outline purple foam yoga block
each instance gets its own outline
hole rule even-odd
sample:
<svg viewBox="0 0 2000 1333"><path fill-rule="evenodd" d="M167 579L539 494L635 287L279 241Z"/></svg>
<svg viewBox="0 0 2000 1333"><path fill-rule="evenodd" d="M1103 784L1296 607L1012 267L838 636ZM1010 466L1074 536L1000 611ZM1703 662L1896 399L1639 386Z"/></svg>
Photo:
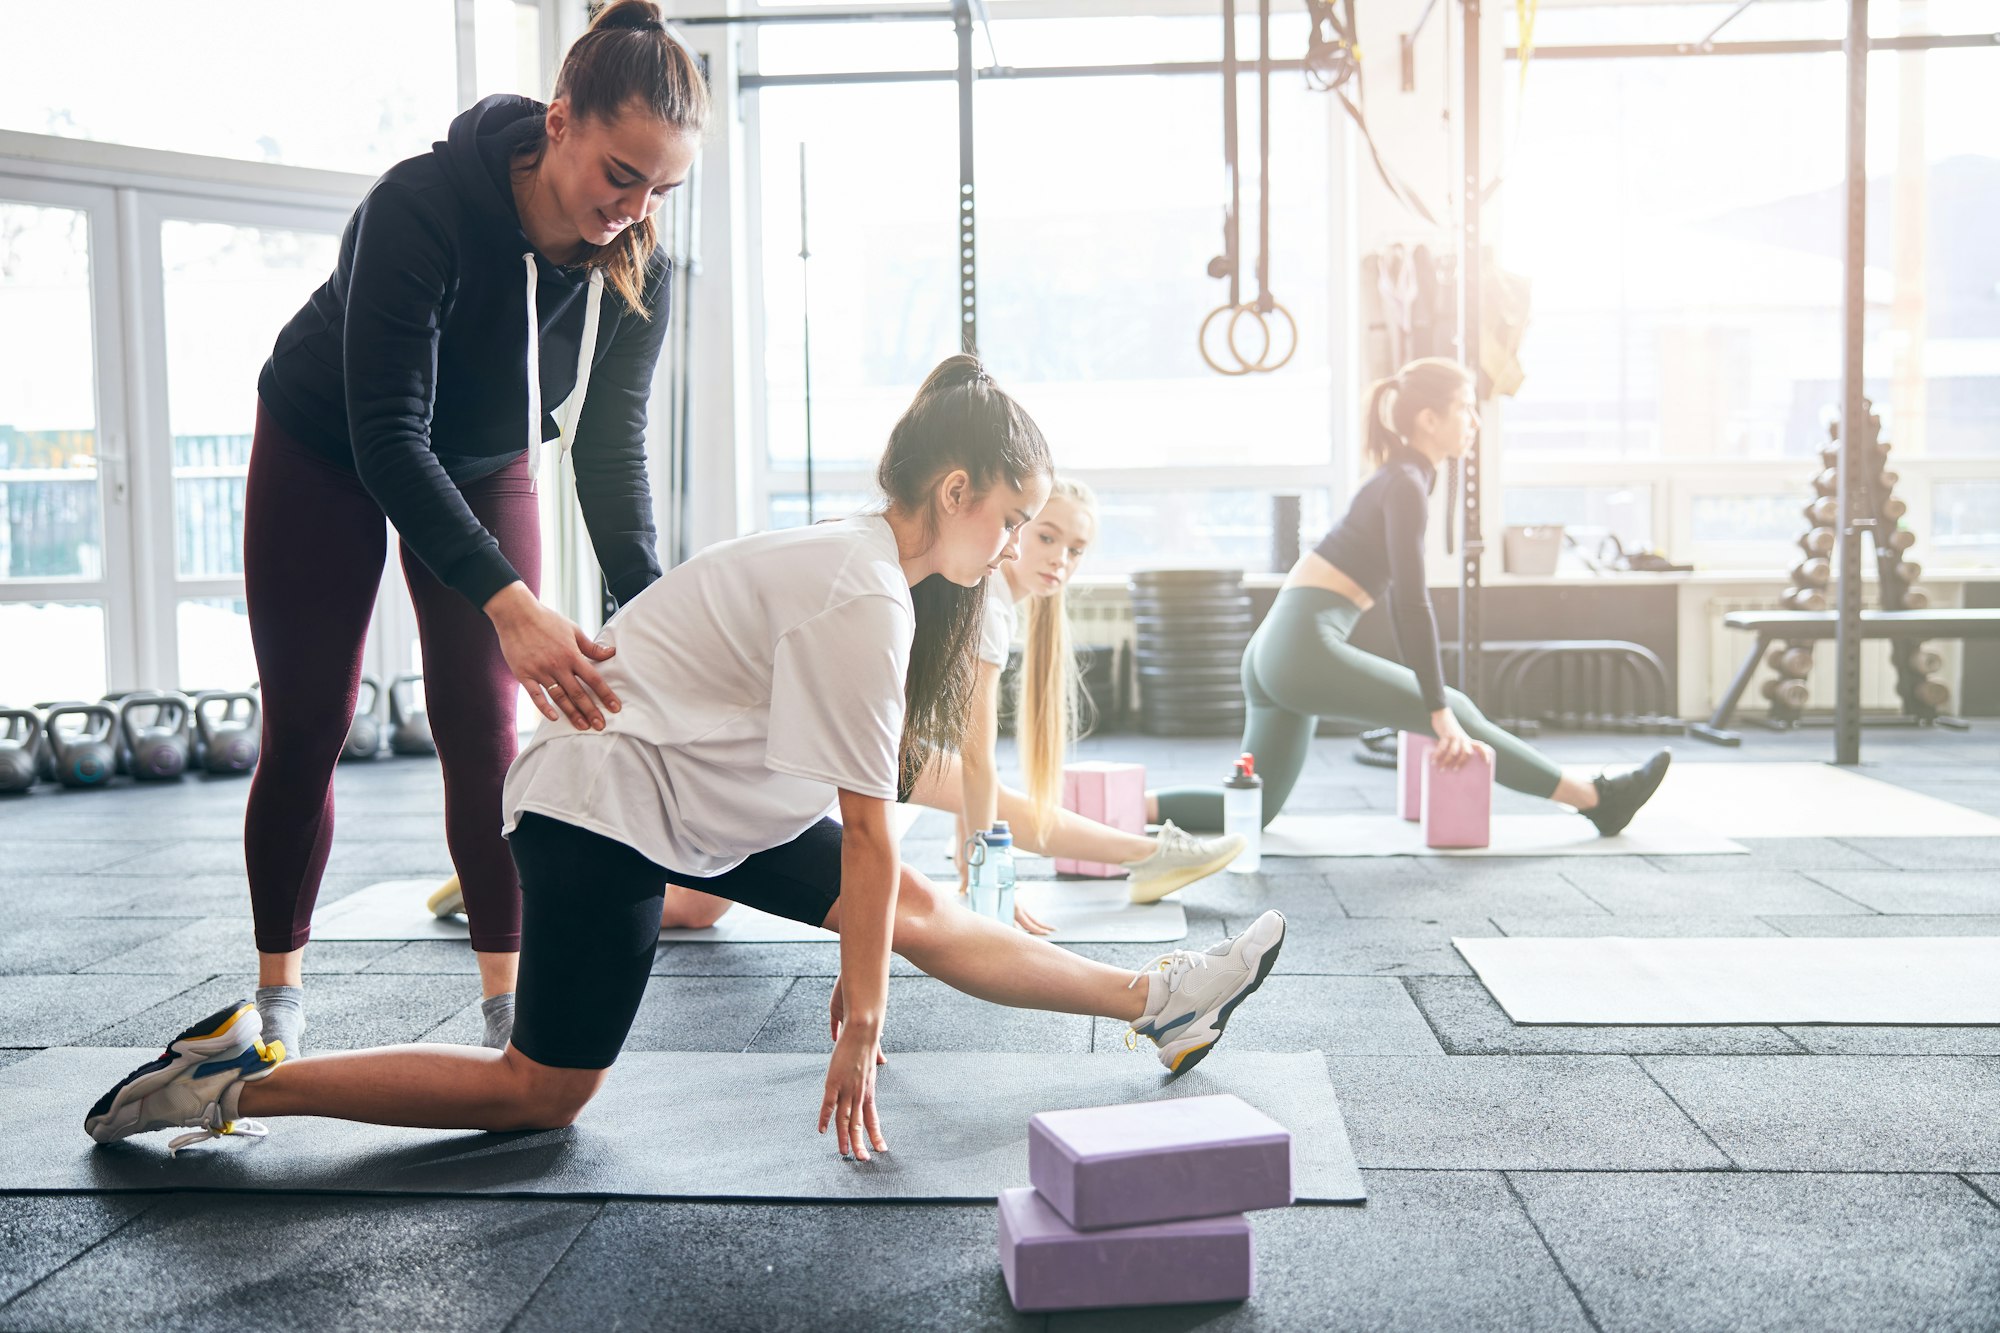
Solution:
<svg viewBox="0 0 2000 1333"><path fill-rule="evenodd" d="M1405 821L1418 822L1421 818L1421 790L1422 772L1435 745L1433 738L1413 733L1398 731L1397 738L1398 814Z"/></svg>
<svg viewBox="0 0 2000 1333"><path fill-rule="evenodd" d="M1034 1188L1003 1190L998 1200L1000 1257L1008 1291L1016 1309L1025 1312L1248 1300L1254 1289L1254 1252L1250 1222L1241 1214L1086 1232L1071 1228Z"/></svg>
<svg viewBox="0 0 2000 1333"><path fill-rule="evenodd" d="M1293 1201L1291 1135L1286 1128L1233 1095L1224 1094L1039 1113L1030 1121L1029 1166L1031 1183L1069 1224L1084 1230L1137 1225L1290 1205Z"/></svg>
<svg viewBox="0 0 2000 1333"><path fill-rule="evenodd" d="M1494 759L1493 751L1482 743L1475 743L1474 756L1455 769L1448 769L1428 759L1423 765L1422 807L1425 842L1429 848L1484 848L1490 844Z"/></svg>

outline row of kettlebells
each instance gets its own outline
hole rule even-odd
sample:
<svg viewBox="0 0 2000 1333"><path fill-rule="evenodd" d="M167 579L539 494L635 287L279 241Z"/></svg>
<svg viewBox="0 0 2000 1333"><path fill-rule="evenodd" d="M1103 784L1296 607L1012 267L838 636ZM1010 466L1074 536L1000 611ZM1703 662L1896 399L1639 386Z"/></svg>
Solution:
<svg viewBox="0 0 2000 1333"><path fill-rule="evenodd" d="M39 779L74 788L104 787L119 772L147 781L174 781L193 768L216 774L243 773L255 768L261 744L261 705L255 692L215 690L186 695L175 692L135 691L106 696L102 702L65 701L41 703L30 709L0 709L0 792L26 791Z"/></svg>
<svg viewBox="0 0 2000 1333"><path fill-rule="evenodd" d="M360 681L361 695L339 758L343 762L376 759L385 746L396 755L435 755L437 751L426 709L416 705L417 690L424 678L419 674L397 676L385 691L373 677L363 676Z"/></svg>

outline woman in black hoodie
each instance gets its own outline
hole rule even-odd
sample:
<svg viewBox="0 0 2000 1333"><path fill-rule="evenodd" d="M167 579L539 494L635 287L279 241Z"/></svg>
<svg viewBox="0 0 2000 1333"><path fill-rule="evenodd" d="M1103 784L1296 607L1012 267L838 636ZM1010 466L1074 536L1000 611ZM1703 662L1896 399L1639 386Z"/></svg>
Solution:
<svg viewBox="0 0 2000 1333"><path fill-rule="evenodd" d="M616 0L568 51L548 106L523 97L492 96L461 114L431 153L396 164L373 186L344 231L335 272L286 326L262 372L245 510L245 586L264 703L262 757L248 797L245 837L265 1031L296 1053L303 1025L301 959L333 830L332 772L356 705L365 636L386 556L385 517L396 530L423 646L428 713L444 769L447 841L464 893L486 1001L488 1044L506 1044L522 922L519 883L501 833L500 788L516 750L515 689L524 686L546 717L602 729L602 710L620 707L592 664L611 653L539 601L540 531L534 476L538 451L572 445L579 502L610 592L622 604L660 576L643 448L647 400L667 321L667 261L657 252L653 212L689 171L709 105L693 56L670 35L653 0Z"/></svg>

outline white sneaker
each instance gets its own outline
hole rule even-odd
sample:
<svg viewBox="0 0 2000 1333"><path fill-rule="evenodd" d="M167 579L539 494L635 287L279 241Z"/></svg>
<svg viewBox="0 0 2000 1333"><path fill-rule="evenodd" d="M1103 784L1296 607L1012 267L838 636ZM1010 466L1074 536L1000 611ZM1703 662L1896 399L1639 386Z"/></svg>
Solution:
<svg viewBox="0 0 2000 1333"><path fill-rule="evenodd" d="M1124 863L1130 872L1129 889L1130 901L1141 904L1154 902L1190 884L1222 870L1242 851L1246 841L1241 834L1199 838L1181 830L1170 820L1163 823L1158 834L1154 851L1142 860Z"/></svg>
<svg viewBox="0 0 2000 1333"><path fill-rule="evenodd" d="M431 894L426 903L427 908L438 920L445 920L466 913L462 888L458 875L453 875Z"/></svg>
<svg viewBox="0 0 2000 1333"><path fill-rule="evenodd" d="M1285 919L1278 911L1267 911L1240 935L1200 953L1182 949L1161 956L1140 973L1133 985L1157 968L1164 973L1167 993L1160 1012L1136 1020L1128 1029L1127 1046L1136 1046L1136 1037L1143 1036L1155 1042L1161 1063L1177 1075L1201 1061L1219 1037L1238 1004L1261 985L1279 955L1286 929Z"/></svg>
<svg viewBox="0 0 2000 1333"><path fill-rule="evenodd" d="M286 1056L281 1042L262 1042L260 1016L253 1002L244 999L216 1012L177 1036L158 1058L133 1071L99 1099L85 1118L84 1128L97 1142L106 1143L163 1128L186 1127L197 1131L176 1137L168 1146L172 1152L196 1142L231 1134L260 1137L267 1132L262 1123L235 1117L236 1091L242 1083L266 1077Z"/></svg>

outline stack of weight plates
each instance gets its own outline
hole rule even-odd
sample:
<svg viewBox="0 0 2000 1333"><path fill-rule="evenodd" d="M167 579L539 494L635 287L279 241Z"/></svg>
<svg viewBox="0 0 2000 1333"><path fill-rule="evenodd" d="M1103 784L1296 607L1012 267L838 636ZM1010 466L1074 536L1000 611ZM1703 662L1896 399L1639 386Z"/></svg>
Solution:
<svg viewBox="0 0 2000 1333"><path fill-rule="evenodd" d="M1240 678L1241 657L1252 632L1251 599L1243 587L1241 570L1163 570L1134 573L1128 586L1134 618L1142 731L1156 735L1203 736L1239 736L1246 713Z"/></svg>

